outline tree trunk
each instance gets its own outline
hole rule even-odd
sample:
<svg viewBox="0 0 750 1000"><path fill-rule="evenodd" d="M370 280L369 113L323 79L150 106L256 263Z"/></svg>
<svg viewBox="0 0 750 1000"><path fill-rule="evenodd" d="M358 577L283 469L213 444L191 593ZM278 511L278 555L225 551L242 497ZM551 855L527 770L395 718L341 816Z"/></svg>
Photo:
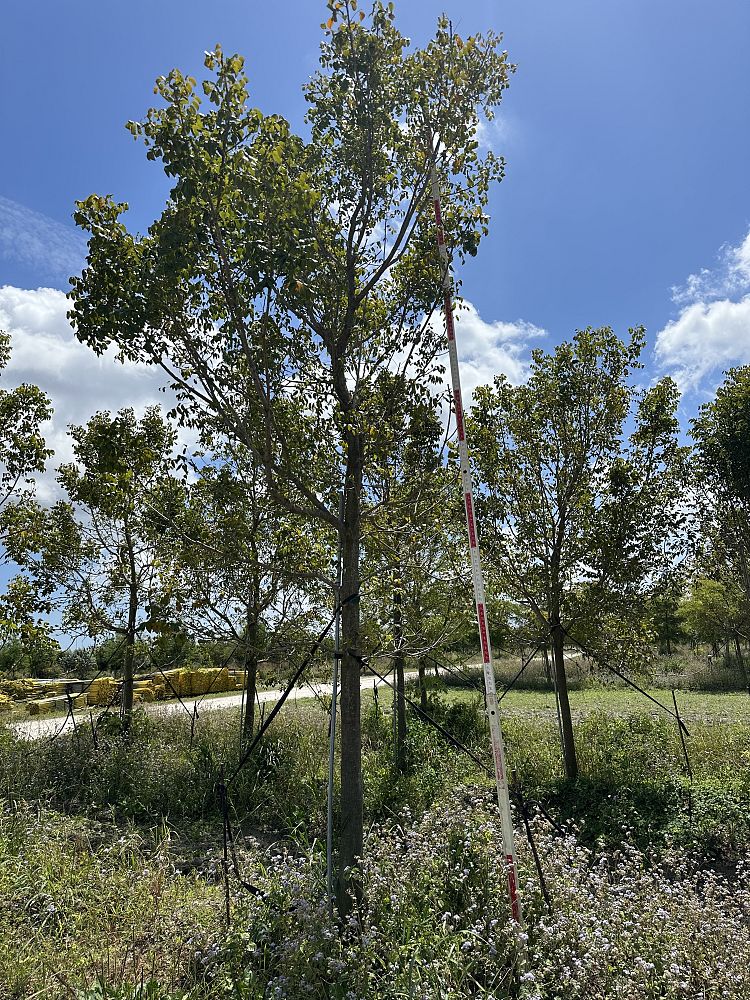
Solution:
<svg viewBox="0 0 750 1000"><path fill-rule="evenodd" d="M552 650L559 703L562 729L564 764L566 778L570 780L576 780L578 769L568 692L563 650L564 634L560 623L552 626Z"/></svg>
<svg viewBox="0 0 750 1000"><path fill-rule="evenodd" d="M340 845L337 896L339 913L344 918L352 906L352 895L359 896L360 891L351 871L357 858L361 856L363 844L363 797L361 765L360 690L360 606L359 602L362 466L362 440L357 434L348 439L345 485L344 519L341 527L342 575L341 598L342 603L341 622L342 657L341 662L341 697L340 702L341 746Z"/></svg>
<svg viewBox="0 0 750 1000"><path fill-rule="evenodd" d="M248 616L246 631L245 678L245 711L243 725L243 734L246 739L251 739L254 731L255 705L257 682L258 650L257 646L258 632L258 618Z"/></svg>
<svg viewBox="0 0 750 1000"><path fill-rule="evenodd" d="M420 657L418 664L419 681L420 701L420 706L423 712L427 712L428 708L426 680L426 670L424 660L425 659Z"/></svg>
<svg viewBox="0 0 750 1000"><path fill-rule="evenodd" d="M404 774L407 770L406 737L406 713L403 648L403 624L401 582L400 580L401 568L399 563L394 569L393 614L394 661L397 692L396 705L397 714L396 729L395 764L399 773Z"/></svg>
<svg viewBox="0 0 750 1000"><path fill-rule="evenodd" d="M122 702L123 724L125 729L129 728L133 707L134 670L136 625L138 606L138 583L134 549L129 528L126 522L125 533L129 570L129 596L128 617L125 638L125 652L122 691Z"/></svg>
<svg viewBox="0 0 750 1000"><path fill-rule="evenodd" d="M748 686L748 682L746 666L741 647L740 639L739 635L735 632L734 639L736 654L743 680L743 685L746 689Z"/></svg>
<svg viewBox="0 0 750 1000"><path fill-rule="evenodd" d="M122 690L122 706L124 726L128 728L133 709L135 638L135 633L129 622L125 638L125 649Z"/></svg>

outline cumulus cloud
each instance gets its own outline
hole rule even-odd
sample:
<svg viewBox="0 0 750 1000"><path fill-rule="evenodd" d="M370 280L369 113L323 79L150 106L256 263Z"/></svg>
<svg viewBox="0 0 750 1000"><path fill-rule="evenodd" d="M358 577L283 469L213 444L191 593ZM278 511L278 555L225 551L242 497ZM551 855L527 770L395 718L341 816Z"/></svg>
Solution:
<svg viewBox="0 0 750 1000"><path fill-rule="evenodd" d="M738 301L723 299L708 303L697 302L683 309L677 319L667 324L657 335L656 354L663 367L671 370L683 390L697 389L705 378L735 365L750 363L750 295Z"/></svg>
<svg viewBox="0 0 750 1000"><path fill-rule="evenodd" d="M59 463L71 460L72 452L67 434L68 424L84 424L93 413L102 410L115 411L130 405L139 414L156 402L170 407L174 397L159 392L163 377L158 370L147 366L118 362L112 348L100 357L76 340L66 316L68 304L65 294L56 288L21 289L3 285L0 289L0 328L10 333L12 338L12 358L3 376L4 385L11 388L25 382L38 385L48 394L54 407L53 418L44 428L45 439L55 453L48 471L39 481L39 498L48 502L56 493L54 471Z"/></svg>
<svg viewBox="0 0 750 1000"><path fill-rule="evenodd" d="M656 356L663 369L672 373L684 391L700 389L703 381L734 365L750 363L750 250L750 230L737 246L727 244L720 248L715 266L690 275L684 284L672 288L672 300L681 308L677 318L669 322L656 336Z"/></svg>
<svg viewBox="0 0 750 1000"><path fill-rule="evenodd" d="M750 229L742 242L736 246L725 244L719 249L715 266L711 268L703 268L696 273L690 275L682 286L673 286L671 290L673 302L680 306L687 306L699 302L705 302L722 298L731 298L750 289Z"/></svg>
<svg viewBox="0 0 750 1000"><path fill-rule="evenodd" d="M510 322L499 321L489 322L483 320L474 304L465 300L456 318L456 336L461 368L462 385L466 406L470 403L477 386L491 383L496 374L505 374L512 383L519 384L527 379L530 346L529 341L546 336L546 331L525 320Z"/></svg>
<svg viewBox="0 0 750 1000"><path fill-rule="evenodd" d="M0 195L0 258L31 266L40 279L55 284L66 284L69 276L80 271L84 264L86 252L86 238L71 225L67 226Z"/></svg>

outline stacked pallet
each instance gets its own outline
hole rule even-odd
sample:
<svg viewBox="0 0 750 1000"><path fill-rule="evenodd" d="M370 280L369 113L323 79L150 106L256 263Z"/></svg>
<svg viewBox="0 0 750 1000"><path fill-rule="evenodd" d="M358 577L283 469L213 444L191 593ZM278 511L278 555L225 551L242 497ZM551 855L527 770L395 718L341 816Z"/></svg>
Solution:
<svg viewBox="0 0 750 1000"><path fill-rule="evenodd" d="M163 681L165 688L165 697L168 698L189 696L190 692L189 670L182 668L175 668L164 672L163 677Z"/></svg>
<svg viewBox="0 0 750 1000"><path fill-rule="evenodd" d="M87 690L87 702L89 705L106 706L115 701L120 685L112 676L103 676L94 679L90 684Z"/></svg>
<svg viewBox="0 0 750 1000"><path fill-rule="evenodd" d="M230 691L230 680L228 668L208 668L189 671L190 695L197 696L213 693Z"/></svg>
<svg viewBox="0 0 750 1000"><path fill-rule="evenodd" d="M68 700L65 695L57 695L43 699L33 700L26 703L27 710L30 715L38 715L43 714L49 711L58 710L67 708Z"/></svg>

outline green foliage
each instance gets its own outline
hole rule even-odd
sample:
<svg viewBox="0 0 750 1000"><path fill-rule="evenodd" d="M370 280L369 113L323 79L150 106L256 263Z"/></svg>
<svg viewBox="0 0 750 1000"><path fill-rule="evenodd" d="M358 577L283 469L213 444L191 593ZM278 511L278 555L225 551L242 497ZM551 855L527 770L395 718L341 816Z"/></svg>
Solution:
<svg viewBox="0 0 750 1000"><path fill-rule="evenodd" d="M71 427L75 461L61 466L57 476L69 499L46 509L34 503L18 504L7 516L13 534L7 543L10 554L25 572L20 581L48 612L54 604L60 609L62 626L73 634L84 634L91 638L129 635L134 642L135 633L149 630L151 616L146 605L160 603L161 575L155 549L163 498L174 488L170 474L176 433L165 421L157 407L151 407L139 421L132 409L124 409L114 416L107 412L95 414L85 426Z"/></svg>
<svg viewBox="0 0 750 1000"><path fill-rule="evenodd" d="M167 843L155 844L134 829L119 829L102 820L63 817L44 808L9 807L6 803L0 813L0 978L5 996L17 1000L40 993L67 996L103 1000L185 1000L186 992L178 987L189 978L191 955L188 940L201 941L219 928L220 910L211 886L194 874L183 875L176 870ZM147 983L157 967L164 990Z"/></svg>
<svg viewBox="0 0 750 1000"><path fill-rule="evenodd" d="M729 634L733 633L742 620L742 593L739 587L731 581L726 584L720 581L703 578L697 578L692 582L689 594L681 601L678 611L679 617L689 635L697 642L708 643L716 647Z"/></svg>
<svg viewBox="0 0 750 1000"><path fill-rule="evenodd" d="M575 632L584 629L583 642L597 646L608 637L621 638L639 625L639 605L652 579L664 562L663 546L673 542L668 533L670 523L677 525L678 474L683 454L676 444L676 386L668 378L643 392L631 384L645 340L643 329L632 330L629 342L622 342L609 328L579 330L571 342L558 345L550 355L535 349L528 381L515 387L503 376L496 377L494 386L479 389L469 428L480 492L477 502L486 555L498 593L528 608L542 629L561 621ZM624 424L631 414L636 424L629 439L625 439Z"/></svg>
<svg viewBox="0 0 750 1000"><path fill-rule="evenodd" d="M704 404L692 425L691 433L695 442L694 482L697 489L695 579L692 591L697 590L697 601L692 594L686 610L694 627L712 631L711 643L734 641L741 671L747 675L739 643L748 639L750 620L750 504L748 430L750 423L750 366L728 371L712 402ZM719 616L724 612L723 628ZM717 617L713 625L708 620Z"/></svg>
<svg viewBox="0 0 750 1000"><path fill-rule="evenodd" d="M702 405L698 418L692 421L692 435L696 443L698 460L701 476L725 497L743 503L750 503L750 366L732 369L726 373L725 381L718 388L714 400Z"/></svg>
<svg viewBox="0 0 750 1000"><path fill-rule="evenodd" d="M12 390L0 389L0 509L21 488L30 485L33 472L44 472L46 460L53 454L45 445L41 432L41 424L52 416L52 408L48 397L36 386L24 384ZM8 364L11 353L10 336L0 330L0 376ZM0 525L0 540L2 537L2 529Z"/></svg>

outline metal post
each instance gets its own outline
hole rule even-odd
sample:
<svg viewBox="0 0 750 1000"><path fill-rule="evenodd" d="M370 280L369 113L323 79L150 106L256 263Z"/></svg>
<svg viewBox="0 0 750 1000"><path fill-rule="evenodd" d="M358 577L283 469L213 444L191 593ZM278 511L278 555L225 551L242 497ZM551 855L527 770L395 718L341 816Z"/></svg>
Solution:
<svg viewBox="0 0 750 1000"><path fill-rule="evenodd" d="M484 583L474 511L473 487L469 461L468 444L465 436L464 417L459 365L455 336L451 270L442 221L439 184L432 135L429 145L433 205L436 225L438 249L443 270L443 308L447 335L460 467L470 553L472 577L477 616L485 686L486 706L489 724L501 821L506 877L512 917L519 927L522 922L521 907L518 889L518 874L503 737L501 731L484 587Z"/></svg>
<svg viewBox="0 0 750 1000"><path fill-rule="evenodd" d="M336 615L334 625L334 647L329 749L328 785L327 790L327 840L326 844L327 884L329 903L329 912L333 915L333 866L332 862L333 844L333 811L336 727L339 668L340 658L340 604L342 561L342 546L341 529L344 519L344 495L342 491L339 508L339 531L336 576L334 596Z"/></svg>

